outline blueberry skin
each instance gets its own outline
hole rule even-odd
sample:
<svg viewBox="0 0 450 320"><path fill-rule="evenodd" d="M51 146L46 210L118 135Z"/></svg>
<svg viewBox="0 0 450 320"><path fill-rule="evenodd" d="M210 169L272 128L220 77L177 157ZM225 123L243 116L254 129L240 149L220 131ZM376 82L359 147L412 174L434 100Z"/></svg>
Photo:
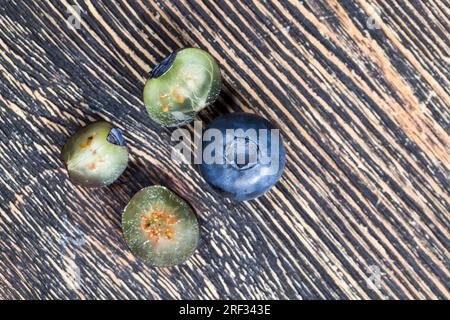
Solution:
<svg viewBox="0 0 450 320"><path fill-rule="evenodd" d="M245 113L232 113L217 118L210 123L206 129L205 132L209 129L218 129L225 136L227 129L243 129L241 130L255 129L258 134L258 138L255 145L258 147L258 156L256 162L241 166L235 164L226 156L229 145L222 138L222 152L225 160L221 164L215 163L209 164L203 159L200 170L205 180L216 189L233 199L239 201L244 201L257 198L265 193L273 186L277 183L283 172L285 165L285 150L280 132L278 141L272 141L270 133L267 136L267 142L265 145L260 143L260 138L259 129L279 129L275 125L264 118L255 114ZM202 152L209 145L215 142L213 138L212 141L203 141L202 148ZM278 144L278 152L271 154L271 146L276 143ZM260 153L266 154L271 161L261 161ZM265 174L272 165L276 169L269 174ZM235 133L232 137L236 138ZM211 155L215 155L214 151Z"/></svg>

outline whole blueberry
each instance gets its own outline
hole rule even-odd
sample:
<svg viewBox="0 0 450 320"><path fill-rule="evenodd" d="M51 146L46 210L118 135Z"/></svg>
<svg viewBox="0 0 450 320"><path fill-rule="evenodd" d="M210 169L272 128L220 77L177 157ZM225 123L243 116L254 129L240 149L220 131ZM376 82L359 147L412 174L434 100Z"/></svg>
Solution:
<svg viewBox="0 0 450 320"><path fill-rule="evenodd" d="M217 118L210 123L203 133L201 173L208 183L228 196L238 201L243 201L256 198L267 192L281 177L285 164L285 150L279 129L273 123L258 115L246 113L232 113Z"/></svg>

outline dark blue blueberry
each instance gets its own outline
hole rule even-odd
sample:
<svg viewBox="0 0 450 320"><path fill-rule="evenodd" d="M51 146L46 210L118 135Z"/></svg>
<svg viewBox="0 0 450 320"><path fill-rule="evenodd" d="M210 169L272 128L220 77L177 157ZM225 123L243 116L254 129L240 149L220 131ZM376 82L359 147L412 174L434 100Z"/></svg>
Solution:
<svg viewBox="0 0 450 320"><path fill-rule="evenodd" d="M173 64L175 60L178 51L175 51L162 60L162 62L155 67L151 72L148 79L157 78L161 76L168 71Z"/></svg>
<svg viewBox="0 0 450 320"><path fill-rule="evenodd" d="M231 198L240 201L250 200L259 197L269 190L281 177L285 164L285 149L281 137L281 132L275 125L258 115L246 113L232 113L217 118L210 123L203 135L203 159L200 169L203 176L208 183Z"/></svg>

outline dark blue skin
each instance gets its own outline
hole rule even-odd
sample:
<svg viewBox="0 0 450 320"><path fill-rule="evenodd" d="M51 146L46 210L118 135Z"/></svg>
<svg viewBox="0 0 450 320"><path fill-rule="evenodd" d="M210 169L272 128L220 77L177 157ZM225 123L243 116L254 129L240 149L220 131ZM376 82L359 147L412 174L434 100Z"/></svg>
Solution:
<svg viewBox="0 0 450 320"><path fill-rule="evenodd" d="M276 141L272 141L270 133L267 140L266 149L260 142L259 129L278 129L271 122L255 114L243 113L232 113L217 118L210 123L206 130L214 128L219 130L225 136L226 129L243 129L241 130L255 129L258 134L256 143L252 143L249 139L235 138L245 142L247 147L240 150L246 150L246 159L249 160L248 150L256 148L258 156L256 162L246 161L248 162L239 164L232 161L235 157L225 155L229 154L233 155L236 153L227 153L228 150L226 140L222 144L224 159L228 160L221 164L213 163L208 165L203 159L200 169L205 180L216 189L233 199L239 201L243 201L256 198L264 194L273 186L274 186L281 176L285 165L285 149L281 137L281 132L278 145L280 150L275 154L271 154L272 143L276 143ZM268 175L261 174L269 168L277 162L275 161L279 161L277 170ZM268 156L270 160L265 163L261 160L260 154L264 154ZM203 141L203 151L209 145L214 142L214 138L212 141Z"/></svg>
<svg viewBox="0 0 450 320"><path fill-rule="evenodd" d="M161 76L168 71L173 64L175 60L177 53L177 51L175 51L162 60L160 64L155 67L151 72L149 76L150 79L155 78L157 78Z"/></svg>
<svg viewBox="0 0 450 320"><path fill-rule="evenodd" d="M112 128L108 136L107 137L107 141L111 143L116 145L125 146L126 144L125 140L119 128Z"/></svg>

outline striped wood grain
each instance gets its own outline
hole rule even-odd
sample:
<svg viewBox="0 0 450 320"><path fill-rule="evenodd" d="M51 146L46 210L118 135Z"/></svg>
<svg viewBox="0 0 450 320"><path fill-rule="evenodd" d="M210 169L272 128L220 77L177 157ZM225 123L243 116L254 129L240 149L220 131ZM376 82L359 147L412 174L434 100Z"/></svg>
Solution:
<svg viewBox="0 0 450 320"><path fill-rule="evenodd" d="M182 298L401 299L450 298L449 243L450 5L448 1L291 0L275 1L38 1L0 0L0 243L0 298L142 298L151 299ZM217 59L223 71L224 85L219 101L198 115L206 123L218 115L238 111L254 112L279 122L287 145L287 166L281 181L265 197L239 204L222 198L207 186L195 166L171 164L171 130L159 128L147 118L142 101L142 89L149 71L168 53L186 46L203 47ZM121 211L132 195L142 187L162 183L186 198L196 208L203 233L198 251L184 266L158 269L147 267L131 255L123 240L120 227ZM58 156L63 143L79 127L97 119L107 119L123 129L131 152L129 168L113 186L97 190L78 188L69 183ZM71 4L82 8L80 30L72 30L67 23ZM380 286L369 285L380 270Z"/></svg>

